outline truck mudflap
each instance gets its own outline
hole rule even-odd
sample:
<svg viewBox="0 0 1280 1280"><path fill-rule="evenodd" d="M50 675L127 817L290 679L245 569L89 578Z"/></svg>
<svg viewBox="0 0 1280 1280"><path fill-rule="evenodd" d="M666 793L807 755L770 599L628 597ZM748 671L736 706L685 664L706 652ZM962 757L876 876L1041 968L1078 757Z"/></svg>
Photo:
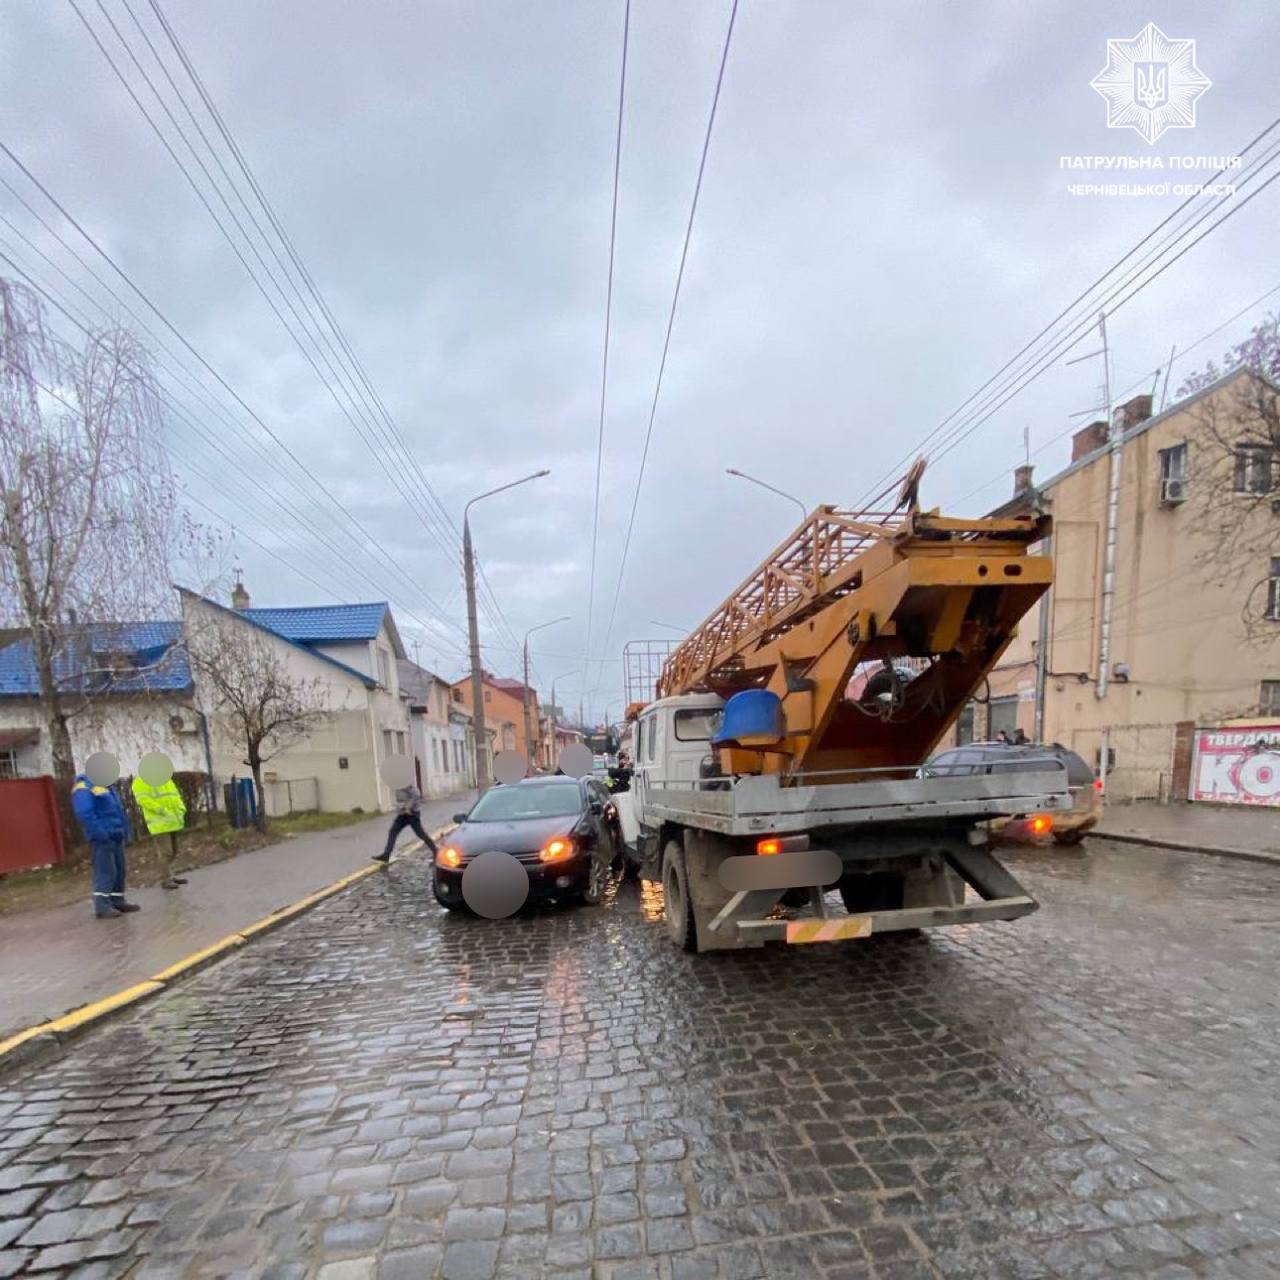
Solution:
<svg viewBox="0 0 1280 1280"><path fill-rule="evenodd" d="M950 868L983 899L978 902L953 902L844 915L830 915L824 895L825 889L839 879L844 867L836 853L815 850L766 858L746 856L727 858L721 866L720 881L733 895L707 926L714 935L737 938L743 944L777 941L795 945L869 937L878 933L1020 918L1039 907L1017 880L984 849L949 849L945 856ZM797 920L766 919L788 888L809 888L813 918Z"/></svg>

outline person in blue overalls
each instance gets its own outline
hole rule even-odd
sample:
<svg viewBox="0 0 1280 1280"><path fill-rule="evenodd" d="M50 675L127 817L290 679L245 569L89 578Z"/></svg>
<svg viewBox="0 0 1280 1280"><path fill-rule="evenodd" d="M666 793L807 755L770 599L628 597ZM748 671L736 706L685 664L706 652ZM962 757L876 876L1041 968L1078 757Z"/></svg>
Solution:
<svg viewBox="0 0 1280 1280"><path fill-rule="evenodd" d="M125 899L126 864L124 846L127 827L124 808L112 787L95 783L87 773L81 773L74 781L71 794L75 815L90 846L91 856L94 913L97 918L109 918L141 909Z"/></svg>

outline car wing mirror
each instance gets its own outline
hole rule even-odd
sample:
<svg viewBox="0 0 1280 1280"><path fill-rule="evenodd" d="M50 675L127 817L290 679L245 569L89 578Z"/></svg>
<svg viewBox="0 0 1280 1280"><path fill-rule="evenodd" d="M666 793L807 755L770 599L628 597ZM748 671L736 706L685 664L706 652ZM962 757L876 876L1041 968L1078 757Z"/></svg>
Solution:
<svg viewBox="0 0 1280 1280"><path fill-rule="evenodd" d="M457 813L452 816L452 821L458 824L465 823L468 815L465 813Z"/></svg>

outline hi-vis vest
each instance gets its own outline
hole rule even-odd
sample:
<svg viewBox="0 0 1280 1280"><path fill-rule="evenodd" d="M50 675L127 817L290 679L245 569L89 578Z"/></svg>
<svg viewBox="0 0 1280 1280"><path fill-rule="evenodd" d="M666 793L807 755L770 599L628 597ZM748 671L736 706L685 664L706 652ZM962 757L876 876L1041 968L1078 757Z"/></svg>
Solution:
<svg viewBox="0 0 1280 1280"><path fill-rule="evenodd" d="M153 787L139 777L134 777L132 784L132 794L141 811L149 833L155 835L182 830L185 824L186 808L176 783L171 779L158 787Z"/></svg>

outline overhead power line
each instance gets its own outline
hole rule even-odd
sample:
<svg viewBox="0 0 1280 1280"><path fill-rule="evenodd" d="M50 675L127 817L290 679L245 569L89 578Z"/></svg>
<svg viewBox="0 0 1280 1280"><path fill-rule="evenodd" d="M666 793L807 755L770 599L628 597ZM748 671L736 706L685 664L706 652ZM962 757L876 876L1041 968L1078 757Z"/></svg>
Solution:
<svg viewBox="0 0 1280 1280"><path fill-rule="evenodd" d="M371 546L382 550L378 541L226 380L104 249L98 242L22 161L4 141L0 139L0 149L68 223L161 323L174 338L266 434L299 468L319 491L360 531ZM10 183L0 177L0 182L41 224L47 231L84 266L84 259L68 243L65 237L35 210ZM434 608L434 604L418 584L409 579L383 549L382 555L388 567L405 576L414 593L420 595ZM95 272L94 277L137 320L136 314ZM311 497L301 486L294 484L305 499Z"/></svg>
<svg viewBox="0 0 1280 1280"><path fill-rule="evenodd" d="M1102 302L1102 309L1109 315L1114 315L1135 296L1171 267L1213 231L1234 216L1280 177L1279 170L1243 199L1234 201L1225 213L1122 296L1117 296L1122 288L1133 279L1133 274ZM932 460L936 463L994 415L1017 394L1054 364L1059 356L1066 353L1095 322L1086 318L1019 383L1008 390L999 401L986 407L981 417L967 422L948 439L945 447L934 453ZM1268 162L1280 156L1280 143ZM1198 225L1202 218L1191 225Z"/></svg>
<svg viewBox="0 0 1280 1280"><path fill-rule="evenodd" d="M171 426L175 420L200 438L215 452L220 454L247 480L265 493L289 516L298 519L298 513L241 466L203 425L185 413L162 388L156 387L160 395L168 404ZM40 294L89 339L95 336L93 330L63 301L6 252L0 251L0 258L16 270L34 290ZM214 479L195 466L188 454L176 454L166 440L159 441L173 462L189 471L255 519L262 521L262 513L248 506L243 493L230 492ZM268 548L242 528L185 488L183 495L217 516L307 581L340 598L343 592L334 590L333 583L323 584L312 575ZM397 605L402 616L410 618L429 636L428 645L443 653L463 656L462 647L444 640L431 623L421 617L401 600ZM334 552L350 571L361 592L371 586L375 593L395 599L395 592L390 593L351 562L340 547L333 547ZM75 409L60 393L33 378L37 387L68 408ZM333 565L324 565L323 570L333 573Z"/></svg>
<svg viewBox="0 0 1280 1280"><path fill-rule="evenodd" d="M1064 308L974 392L946 417L866 491L869 495L891 480L918 454L928 451L933 442L945 432L949 426L986 393L995 388L992 394L998 397L1002 389L996 385L1049 335L1061 321L1083 308L1094 314L1099 304L1090 298L1109 278L1189 208L1203 202L1203 196L1193 195L1173 210ZM1238 154L1246 155L1280 125L1280 116L1256 135ZM1223 168L1208 181L1213 182L1227 171ZM1092 314L1087 323L1092 323Z"/></svg>
<svg viewBox="0 0 1280 1280"><path fill-rule="evenodd" d="M435 539L451 557L461 580L461 535L457 525L413 453L301 256L258 180L173 27L166 18L158 0L149 0L150 7L239 169L283 247L295 271L338 344L356 378L373 405L397 456L403 459L420 486L434 525L440 527ZM481 603L487 616L506 636L514 653L519 653L519 643L498 602L481 561L477 557ZM413 502L409 503L421 520L422 514ZM142 26L130 9L136 25Z"/></svg>
<svg viewBox="0 0 1280 1280"><path fill-rule="evenodd" d="M630 0L624 0L624 17L613 172L606 298L594 493L591 549L584 662L591 648L595 593L603 449L605 426L614 270L620 169L629 32Z"/></svg>
<svg viewBox="0 0 1280 1280"><path fill-rule="evenodd" d="M638 507L671 341L697 210L738 10L738 0L733 0L722 50L710 109L702 146L694 189L682 247L647 426L614 593L609 619L602 648L607 649L616 619Z"/></svg>
<svg viewBox="0 0 1280 1280"><path fill-rule="evenodd" d="M1115 400L1122 404L1126 396L1154 376L1168 372L1172 365L1183 361L1187 356L1280 291L1278 283L1185 347L1179 346L1168 366L1163 366L1141 376L1116 393ZM1010 469L1006 466L956 502L954 507L959 508L1006 477ZM1077 426L1071 425L1040 444L1029 456L1035 458L1060 441L1078 430Z"/></svg>
<svg viewBox="0 0 1280 1280"><path fill-rule="evenodd" d="M250 277L384 474L428 533L455 567L459 565L456 531L452 539L444 510L382 405L371 400L367 375L357 368L354 355L266 199L158 4L151 6L213 120L284 249L284 258L220 155L128 0L121 2L220 174L278 269L278 277L201 156L199 148L176 117L130 43L101 0L97 5L135 68L201 172L262 274L254 270L230 229L209 202L196 181L73 0L69 1L142 115L174 161ZM498 618L514 648L515 634L507 627L485 578L484 607L489 616ZM408 488L401 464L409 474L416 469L423 490ZM440 512L422 504L420 496L435 502ZM269 281L279 298L279 305L262 279ZM281 304L297 324L296 329L281 310ZM290 274L290 263L302 286Z"/></svg>

